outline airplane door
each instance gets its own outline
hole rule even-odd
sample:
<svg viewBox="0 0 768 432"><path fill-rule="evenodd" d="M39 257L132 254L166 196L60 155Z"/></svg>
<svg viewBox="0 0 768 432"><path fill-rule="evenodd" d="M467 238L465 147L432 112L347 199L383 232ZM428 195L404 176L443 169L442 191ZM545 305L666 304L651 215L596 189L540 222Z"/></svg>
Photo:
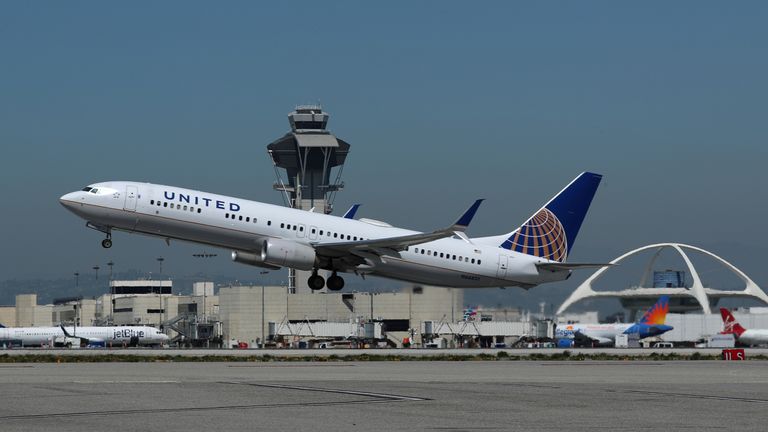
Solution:
<svg viewBox="0 0 768 432"><path fill-rule="evenodd" d="M309 236L308 236L310 240L316 240L318 236L317 231L318 233L317 227L313 226L310 226Z"/></svg>
<svg viewBox="0 0 768 432"><path fill-rule="evenodd" d="M297 231L297 236L300 237L304 237L305 235L305 225L301 224L298 224L299 229Z"/></svg>
<svg viewBox="0 0 768 432"><path fill-rule="evenodd" d="M135 211L137 203L137 195L138 191L136 186L130 186L129 184L126 188L126 194L124 206L124 210L131 211Z"/></svg>
<svg viewBox="0 0 768 432"><path fill-rule="evenodd" d="M497 277L501 279L505 278L506 276L508 265L508 256L500 254L499 255L499 259L497 273Z"/></svg>

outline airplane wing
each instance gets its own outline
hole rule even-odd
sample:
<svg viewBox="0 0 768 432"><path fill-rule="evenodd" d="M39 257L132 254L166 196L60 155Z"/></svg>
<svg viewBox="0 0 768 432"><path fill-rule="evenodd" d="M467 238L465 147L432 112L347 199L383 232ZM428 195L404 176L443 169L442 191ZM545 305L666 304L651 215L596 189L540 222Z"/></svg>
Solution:
<svg viewBox="0 0 768 432"><path fill-rule="evenodd" d="M598 268L614 266L618 264L604 263L586 263L550 262L545 263L537 263L536 266L541 269L546 270L570 270L588 268Z"/></svg>
<svg viewBox="0 0 768 432"><path fill-rule="evenodd" d="M318 255L334 257L339 257L360 252L371 252L378 255L383 253L382 249L393 251L401 251L406 249L410 246L415 245L453 236L456 232L464 232L473 218L483 200L478 198L473 204L454 224L449 227L428 233L419 233L402 236L354 241L319 244L317 243L313 244Z"/></svg>

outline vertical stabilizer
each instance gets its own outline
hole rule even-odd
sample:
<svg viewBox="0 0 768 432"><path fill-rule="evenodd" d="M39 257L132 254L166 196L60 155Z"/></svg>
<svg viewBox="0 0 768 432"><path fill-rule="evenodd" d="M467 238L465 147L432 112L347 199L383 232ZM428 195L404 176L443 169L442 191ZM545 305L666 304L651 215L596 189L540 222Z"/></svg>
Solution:
<svg viewBox="0 0 768 432"><path fill-rule="evenodd" d="M566 260L585 217L603 175L588 172L584 172L577 177L543 207L533 215L518 229L507 235L507 240L502 243L500 247L522 253L540 257L554 261L562 262Z"/></svg>
<svg viewBox="0 0 768 432"><path fill-rule="evenodd" d="M724 308L720 308L721 315L724 325L724 329L722 334L734 334L737 338L746 331L735 319L731 312Z"/></svg>

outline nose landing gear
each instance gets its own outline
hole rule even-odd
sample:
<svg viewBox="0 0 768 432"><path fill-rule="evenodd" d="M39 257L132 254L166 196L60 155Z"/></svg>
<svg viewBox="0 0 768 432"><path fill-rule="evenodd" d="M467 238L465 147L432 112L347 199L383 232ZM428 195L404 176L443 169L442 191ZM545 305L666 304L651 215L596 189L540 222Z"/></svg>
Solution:
<svg viewBox="0 0 768 432"><path fill-rule="evenodd" d="M101 242L102 247L106 249L111 248L112 246L112 242L111 237L109 234L108 237Z"/></svg>

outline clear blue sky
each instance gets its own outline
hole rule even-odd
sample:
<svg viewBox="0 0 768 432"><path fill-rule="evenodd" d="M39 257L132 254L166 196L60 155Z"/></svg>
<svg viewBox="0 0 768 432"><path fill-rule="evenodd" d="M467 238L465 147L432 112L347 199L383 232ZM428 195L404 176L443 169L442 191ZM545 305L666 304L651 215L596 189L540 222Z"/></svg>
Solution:
<svg viewBox="0 0 768 432"><path fill-rule="evenodd" d="M420 230L444 226L477 197L487 198L469 233L484 236L512 230L577 173L590 169L606 176L571 256L577 260L607 260L631 248L658 241L682 241L709 248L736 263L760 283L767 286L766 249L768 132L768 6L763 2L482 2L405 2L399 3L313 2L267 5L257 2L16 2L0 4L0 190L2 197L0 279L66 276L112 259L122 268L153 269L156 255L165 255L167 272L188 273L200 265L189 256L200 248L182 245L166 246L159 240L117 233L113 249L104 252L99 245L100 236L58 205L58 196L94 181L130 179L177 185L278 203L281 197L270 188L275 176L264 146L288 130L286 115L296 104L319 101L331 114L330 129L353 146L343 177L348 187L337 197L337 208L362 201L361 215ZM253 270L227 262L224 251L212 270L248 278Z"/></svg>

